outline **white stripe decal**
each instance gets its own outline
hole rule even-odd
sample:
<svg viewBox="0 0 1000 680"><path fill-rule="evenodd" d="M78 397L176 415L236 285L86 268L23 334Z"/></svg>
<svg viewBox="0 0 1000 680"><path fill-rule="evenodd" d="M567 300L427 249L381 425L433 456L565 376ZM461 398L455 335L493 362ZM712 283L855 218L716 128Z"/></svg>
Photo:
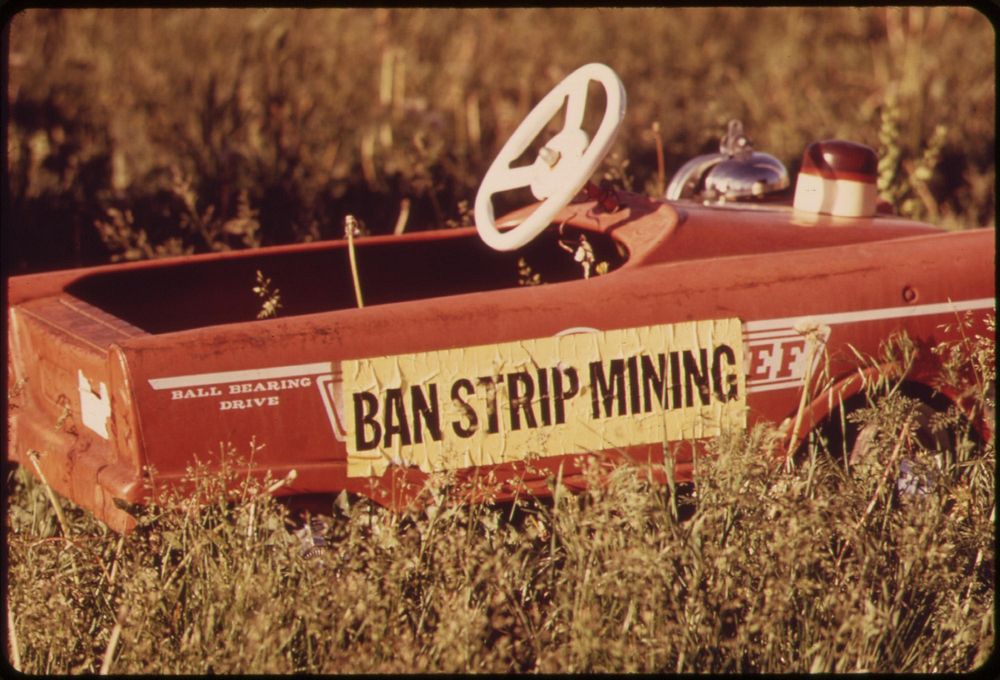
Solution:
<svg viewBox="0 0 1000 680"><path fill-rule="evenodd" d="M940 303L827 314L806 314L778 319L750 321L745 324L745 331L751 332L793 327L798 323L807 319L814 319L828 325L921 316L991 308L996 308L996 298L981 298L979 299Z"/></svg>
<svg viewBox="0 0 1000 680"><path fill-rule="evenodd" d="M993 297L979 299L838 313L811 315L807 314L785 318L751 321L744 323L745 334L752 333L759 339L767 338L761 332L789 329L809 318L828 325L959 312L978 309L995 308L997 302ZM236 382L288 378L308 375L327 374L334 372L332 362L313 363L258 369L218 372L149 379L149 383L154 390L175 389ZM573 328L559 334L578 332L591 329Z"/></svg>
<svg viewBox="0 0 1000 680"><path fill-rule="evenodd" d="M333 373L332 362L320 362L316 363L274 367L263 369L255 369L197 374L153 379L149 379L149 383L154 390L174 389L235 382L276 379L328 373Z"/></svg>
<svg viewBox="0 0 1000 680"><path fill-rule="evenodd" d="M825 345L830 333L830 327L839 324L854 323L946 314L956 314L964 311L995 308L995 300L989 298L827 314L820 314L745 322L743 337L746 348L747 393L753 393L801 387L806 374L807 341L804 334L811 327L822 336L818 339ZM812 360L814 369L821 355L817 352Z"/></svg>

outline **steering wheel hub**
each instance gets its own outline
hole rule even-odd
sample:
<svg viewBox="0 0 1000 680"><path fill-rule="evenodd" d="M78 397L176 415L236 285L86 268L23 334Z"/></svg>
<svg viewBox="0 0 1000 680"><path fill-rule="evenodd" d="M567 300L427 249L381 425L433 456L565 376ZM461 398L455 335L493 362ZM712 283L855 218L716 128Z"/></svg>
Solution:
<svg viewBox="0 0 1000 680"><path fill-rule="evenodd" d="M582 129L562 130L552 138L540 152L533 166L533 176L530 187L536 199L543 200L554 194L567 180L567 175L573 172L575 165L579 163L589 143L589 137Z"/></svg>

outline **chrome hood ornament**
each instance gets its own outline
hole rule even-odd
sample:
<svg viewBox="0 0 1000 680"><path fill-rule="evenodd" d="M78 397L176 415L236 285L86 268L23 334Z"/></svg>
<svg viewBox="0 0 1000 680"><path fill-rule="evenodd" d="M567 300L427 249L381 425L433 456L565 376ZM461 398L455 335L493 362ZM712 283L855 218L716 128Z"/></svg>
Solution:
<svg viewBox="0 0 1000 680"><path fill-rule="evenodd" d="M668 200L687 198L703 201L707 203L761 199L770 194L782 191L790 186L788 173L784 165L772 155L754 150L751 142L744 132L742 122L735 119L729 122L726 135L720 140L719 152L695 157L683 165L672 178L665 195Z"/></svg>

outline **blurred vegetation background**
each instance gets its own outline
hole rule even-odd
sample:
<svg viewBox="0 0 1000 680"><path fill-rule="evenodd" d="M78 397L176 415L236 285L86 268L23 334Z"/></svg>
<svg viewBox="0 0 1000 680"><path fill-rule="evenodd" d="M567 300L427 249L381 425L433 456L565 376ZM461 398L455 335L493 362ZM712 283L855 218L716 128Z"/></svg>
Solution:
<svg viewBox="0 0 1000 680"><path fill-rule="evenodd" d="M341 237L344 214L354 213L375 233L390 232L403 212L408 230L468 224L478 183L494 154L538 99L571 70L588 61L605 62L617 71L628 89L628 112L607 172L628 189L662 195L655 154L659 135L666 153L666 178L692 155L715 150L729 118L741 117L757 148L774 154L796 173L804 146L814 140L841 136L879 149L881 189L901 213L960 229L995 223L995 35L989 20L975 9L958 7L870 8L488 9L33 9L15 15L8 28L7 165L3 183L5 258L10 273L183 253Z"/></svg>

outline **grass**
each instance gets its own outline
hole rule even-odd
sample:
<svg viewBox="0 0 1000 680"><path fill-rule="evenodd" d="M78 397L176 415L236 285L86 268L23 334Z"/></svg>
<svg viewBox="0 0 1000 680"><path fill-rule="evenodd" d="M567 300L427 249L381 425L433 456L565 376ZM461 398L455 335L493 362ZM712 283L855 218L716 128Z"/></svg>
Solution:
<svg viewBox="0 0 1000 680"><path fill-rule="evenodd" d="M621 186L661 196L667 179L690 156L715 149L730 117L741 117L757 148L773 153L796 173L805 146L816 139L849 138L880 150L882 192L901 212L959 229L994 224L995 63L993 26L971 7L908 8L809 8L319 10L85 9L30 10L14 16L10 32L8 171L5 176L6 264L20 271L344 236L340 226L350 213L375 234L467 224L478 183L503 142L536 101L569 71L588 61L604 61L620 74L629 92L627 118L603 174Z"/></svg>
<svg viewBox="0 0 1000 680"><path fill-rule="evenodd" d="M186 498L165 499L133 534L120 538L63 501L72 528L61 534L40 482L18 470L7 480L12 494L8 523L10 607L22 670L33 673L97 672L102 666L116 673L459 672L560 671L730 672L967 671L984 663L994 641L993 442L976 462L979 482L942 485L893 508L871 505L886 462L875 461L862 477L845 476L824 457L793 471L769 464L762 450L769 433L761 428L747 437L718 442L713 456L699 461L699 482L687 520L678 518L664 489L647 485L630 468L619 468L587 494L558 493L551 503L525 501L509 507L439 505L398 515L362 501L331 503L324 547L308 558L290 526L289 512L258 487L238 486L235 494L223 492L224 477L199 476L200 491L214 501L197 510Z"/></svg>

